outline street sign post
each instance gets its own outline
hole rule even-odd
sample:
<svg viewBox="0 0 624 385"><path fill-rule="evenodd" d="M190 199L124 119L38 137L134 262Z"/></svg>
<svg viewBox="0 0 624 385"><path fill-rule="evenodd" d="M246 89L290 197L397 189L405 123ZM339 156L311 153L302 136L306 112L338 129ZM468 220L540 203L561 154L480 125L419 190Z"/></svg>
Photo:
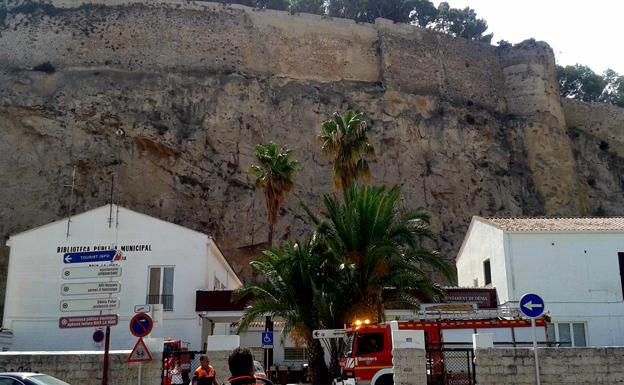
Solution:
<svg viewBox="0 0 624 385"><path fill-rule="evenodd" d="M261 340L262 346L262 348L273 348L273 332L269 331L265 331L267 332L262 332Z"/></svg>
<svg viewBox="0 0 624 385"><path fill-rule="evenodd" d="M343 329L325 329L323 330L314 330L312 334L314 339L322 339L341 338L345 336L347 332Z"/></svg>
<svg viewBox="0 0 624 385"><path fill-rule="evenodd" d="M135 336L140 338L147 336L151 332L153 327L153 323L152 319L148 314L144 313L138 313L130 320L130 332Z"/></svg>
<svg viewBox="0 0 624 385"><path fill-rule="evenodd" d="M151 361L152 357L151 353L145 344L142 338L139 338L127 360L127 362L135 362L139 363L138 368L138 385L142 385L142 363Z"/></svg>
<svg viewBox="0 0 624 385"><path fill-rule="evenodd" d="M68 328L86 328L97 327L114 326L118 324L118 317L115 313L110 315L81 316L69 317L63 317L59 318L59 328L65 329Z"/></svg>
<svg viewBox="0 0 624 385"><path fill-rule="evenodd" d="M122 272L121 266L117 265L105 265L103 266L73 267L68 267L63 269L62 274L62 279L72 279L95 278L103 278L120 277Z"/></svg>
<svg viewBox="0 0 624 385"><path fill-rule="evenodd" d="M540 385L540 380L539 365L537 344L535 319L543 314L545 309L545 304L542 298L535 294L528 293L522 296L519 303L520 311L525 315L531 319L531 327L533 344L535 368L536 384Z"/></svg>
<svg viewBox="0 0 624 385"><path fill-rule="evenodd" d="M121 284L117 281L111 281L107 282L95 282L77 283L73 283L63 284L61 287L61 295L66 296L79 295L102 294L115 294L121 292Z"/></svg>
<svg viewBox="0 0 624 385"><path fill-rule="evenodd" d="M144 342L142 338L139 338L132 351L128 358L127 362L147 362L152 360L152 356L151 353Z"/></svg>
<svg viewBox="0 0 624 385"><path fill-rule="evenodd" d="M63 262L67 264L80 263L85 263L108 262L112 261L117 253L117 250L105 250L103 251L77 252L75 253L65 253L63 256Z"/></svg>
<svg viewBox="0 0 624 385"><path fill-rule="evenodd" d="M119 298L96 298L92 299L76 299L60 300L60 310L63 312L90 311L102 311L118 309L119 307Z"/></svg>

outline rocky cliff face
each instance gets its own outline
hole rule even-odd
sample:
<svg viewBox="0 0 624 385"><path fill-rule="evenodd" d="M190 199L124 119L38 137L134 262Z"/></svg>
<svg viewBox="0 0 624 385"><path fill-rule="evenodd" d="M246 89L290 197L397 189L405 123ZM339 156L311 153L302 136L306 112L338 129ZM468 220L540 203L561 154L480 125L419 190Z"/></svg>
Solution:
<svg viewBox="0 0 624 385"><path fill-rule="evenodd" d="M23 4L10 9L0 29L0 145L1 176L0 238L64 217L69 211L69 185L76 167L74 212L80 212L109 202L111 177L115 176L115 200L121 205L213 235L236 269L248 275L247 261L268 239L264 199L245 172L252 163L255 144L270 141L289 145L303 165L293 192L282 209L276 233L281 240L303 237L310 225L298 204L300 200L318 210L320 195L331 192L331 168L321 156L314 136L325 118L348 107L365 112L373 126L373 140L379 156L373 167L373 183L402 186L405 208L423 207L431 214L440 250L452 261L472 215L547 215L622 214L623 155L620 137L624 122L622 109L609 109L609 123L604 125L600 107L559 102L551 49L537 42L504 50L411 27L388 24L358 25L348 21L273 12L254 12L246 8L172 2L152 5L133 3L106 6L59 1L51 5ZM33 67L49 61L55 72L33 71Z"/></svg>

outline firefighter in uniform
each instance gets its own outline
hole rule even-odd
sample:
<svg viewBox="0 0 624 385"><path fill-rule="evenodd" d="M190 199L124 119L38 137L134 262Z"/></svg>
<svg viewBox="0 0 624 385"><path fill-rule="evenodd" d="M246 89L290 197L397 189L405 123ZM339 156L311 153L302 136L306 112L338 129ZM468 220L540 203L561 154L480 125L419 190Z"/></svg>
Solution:
<svg viewBox="0 0 624 385"><path fill-rule="evenodd" d="M254 377L255 370L253 358L252 354L248 348L235 348L228 358L228 364L232 377L223 385L263 385L272 384L269 380L265 381Z"/></svg>
<svg viewBox="0 0 624 385"><path fill-rule="evenodd" d="M195 371L192 380L192 385L219 385L216 379L216 373L214 368L209 364L209 359L205 354L200 357L200 366Z"/></svg>

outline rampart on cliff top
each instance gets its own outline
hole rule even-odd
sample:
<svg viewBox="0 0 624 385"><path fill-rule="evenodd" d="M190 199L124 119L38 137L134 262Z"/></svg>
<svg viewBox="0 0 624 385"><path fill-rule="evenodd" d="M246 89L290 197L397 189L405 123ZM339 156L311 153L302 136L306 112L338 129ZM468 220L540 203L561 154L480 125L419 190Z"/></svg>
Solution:
<svg viewBox="0 0 624 385"><path fill-rule="evenodd" d="M303 165L294 193L280 213L276 238L302 237L307 227L298 199L316 207L319 195L331 191L331 168L320 155L314 133L332 112L350 107L365 112L372 125L379 158L373 166L373 183L401 184L406 207L424 206L432 215L441 251L452 259L472 215L553 215L624 214L622 139L624 112L616 108L603 116L601 106L560 101L552 50L545 43L530 41L508 48L500 48L380 19L374 24L357 24L352 21L210 3L178 1L140 2L55 0L42 4L13 0L0 31L0 129L4 136L0 146L0 177L7 182L0 186L0 199L11 204L0 207L0 238L62 217L67 213L68 197L66 188L73 166L77 167L75 212L107 203L110 173L118 174L119 204L214 235L233 264L245 271L248 257L263 247L267 233L263 198L245 172L253 160L254 145L271 140L290 145ZM49 61L54 73L32 71L33 67ZM114 134L121 128L126 136Z"/></svg>

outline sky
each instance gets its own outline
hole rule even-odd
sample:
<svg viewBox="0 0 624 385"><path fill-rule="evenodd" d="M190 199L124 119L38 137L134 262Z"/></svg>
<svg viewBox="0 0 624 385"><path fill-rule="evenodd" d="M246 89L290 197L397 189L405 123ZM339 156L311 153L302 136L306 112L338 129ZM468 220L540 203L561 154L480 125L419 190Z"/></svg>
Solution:
<svg viewBox="0 0 624 385"><path fill-rule="evenodd" d="M494 32L493 44L503 39L515 44L532 37L538 40L546 41L553 48L558 65L584 64L601 74L606 68L611 68L620 74L624 74L624 36L622 29L624 22L624 0L594 0L590 1L570 0L445 0L454 8L471 7L477 12L477 16L486 20L489 27L487 33Z"/></svg>

